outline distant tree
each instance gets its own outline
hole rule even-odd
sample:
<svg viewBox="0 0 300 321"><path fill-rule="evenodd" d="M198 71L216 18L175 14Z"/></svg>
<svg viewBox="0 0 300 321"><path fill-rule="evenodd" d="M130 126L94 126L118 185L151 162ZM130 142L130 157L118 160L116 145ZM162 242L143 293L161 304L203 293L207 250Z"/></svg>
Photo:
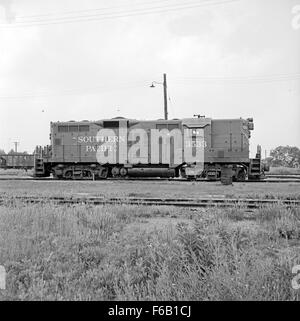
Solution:
<svg viewBox="0 0 300 321"><path fill-rule="evenodd" d="M0 155L6 154L4 150L0 148Z"/></svg>
<svg viewBox="0 0 300 321"><path fill-rule="evenodd" d="M8 153L8 154L13 155L21 155L25 154L28 155L28 152L27 151L21 152L15 152L12 148Z"/></svg>
<svg viewBox="0 0 300 321"><path fill-rule="evenodd" d="M270 156L266 158L265 157L264 162L270 166L272 166L272 162L273 158Z"/></svg>
<svg viewBox="0 0 300 321"><path fill-rule="evenodd" d="M271 166L276 167L280 166L287 167L298 167L300 163L300 150L298 147L284 146L278 146L273 150L271 151L269 160Z"/></svg>

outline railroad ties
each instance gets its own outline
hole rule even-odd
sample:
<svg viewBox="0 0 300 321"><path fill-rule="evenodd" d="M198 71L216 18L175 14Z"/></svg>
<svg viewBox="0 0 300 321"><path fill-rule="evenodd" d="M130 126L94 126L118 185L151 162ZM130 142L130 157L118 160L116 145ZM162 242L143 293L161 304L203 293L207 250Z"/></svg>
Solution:
<svg viewBox="0 0 300 321"><path fill-rule="evenodd" d="M8 202L12 202L39 203L52 203L64 205L64 204L73 205L78 204L101 205L105 205L109 204L114 205L128 205L151 206L166 206L189 207L193 208L220 207L224 208L229 207L238 207L250 209L255 209L270 206L278 205L288 207L300 207L300 200L282 199L260 199L238 198L203 198L199 199L189 198L136 198L129 197L121 198L115 197L111 198L95 197L58 197L54 196L50 197L20 196L16 196L14 197L0 197L0 206Z"/></svg>
<svg viewBox="0 0 300 321"><path fill-rule="evenodd" d="M204 182L209 183L215 183L219 181L213 180L199 179L191 181L187 179L183 178L159 178L153 177L151 178L109 178L105 180L106 183L109 181L164 181L177 182L188 183L193 182L200 183ZM300 183L300 175L288 176L288 177L280 175L278 178L276 174L271 176L266 176L266 178L262 180L247 180L239 182L233 182L233 184L263 183ZM41 178L28 176L26 177L11 177L1 176L0 181L44 181L55 182L86 181L91 181L91 179L81 180L83 179L73 180L65 180L55 179L51 177L43 178L42 176ZM97 180L94 182L103 182L104 180Z"/></svg>

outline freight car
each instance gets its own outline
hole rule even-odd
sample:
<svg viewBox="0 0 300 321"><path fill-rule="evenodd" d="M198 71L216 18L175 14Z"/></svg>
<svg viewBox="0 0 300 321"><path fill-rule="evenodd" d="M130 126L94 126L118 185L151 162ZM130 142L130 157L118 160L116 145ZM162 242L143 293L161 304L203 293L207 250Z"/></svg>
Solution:
<svg viewBox="0 0 300 321"><path fill-rule="evenodd" d="M0 168L7 169L12 169L10 168L19 169L32 169L34 166L34 155L32 154L1 154L0 157Z"/></svg>
<svg viewBox="0 0 300 321"><path fill-rule="evenodd" d="M249 140L254 127L252 118L244 119L213 119L200 116L194 118L163 120L143 121L118 117L111 119L104 119L97 121L86 121L50 122L50 135L51 145L38 149L35 155L35 176L46 177L52 174L57 179L105 179L109 177L183 177L192 179L201 178L212 180L219 179L223 168L230 168L234 180L240 181L263 178L264 167L261 161L261 155L259 147L255 158L249 158Z"/></svg>

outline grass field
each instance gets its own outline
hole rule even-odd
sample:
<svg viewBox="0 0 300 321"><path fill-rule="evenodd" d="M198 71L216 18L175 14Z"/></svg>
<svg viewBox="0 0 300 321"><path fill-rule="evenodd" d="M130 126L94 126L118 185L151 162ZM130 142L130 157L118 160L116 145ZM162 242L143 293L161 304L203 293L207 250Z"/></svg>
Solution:
<svg viewBox="0 0 300 321"><path fill-rule="evenodd" d="M1 169L0 167L0 177L3 176L17 176L17 177L21 176L23 177L28 176L32 176L33 174L33 170L26 170L28 171L21 169Z"/></svg>
<svg viewBox="0 0 300 321"><path fill-rule="evenodd" d="M294 290L291 285L293 265L300 264L300 209L292 208L271 207L250 212L243 208L223 209L219 208L197 209L170 207L148 207L124 205L91 206L87 205L70 206L48 203L28 205L8 198L0 207L0 262L7 270L7 289L0 291L0 300L300 300L300 290ZM0 181L0 193L1 197L21 195L48 196L86 196L98 195L106 197L199 197L203 196L264 198L287 197L300 199L300 185L296 183L275 184L255 183L236 183L232 186L223 186L220 182L204 183L199 182L115 181L80 182L72 181L54 182Z"/></svg>
<svg viewBox="0 0 300 321"><path fill-rule="evenodd" d="M300 300L300 291L291 289L292 266L300 263L300 228L299 224L300 210L277 208L271 208L249 213L239 208L226 210L214 209L193 211L186 209L172 208L124 206L77 206L71 207L48 204L24 205L20 203L10 203L0 207L0 264L5 266L7 273L7 290L0 290L0 299L5 300Z"/></svg>
<svg viewBox="0 0 300 321"><path fill-rule="evenodd" d="M266 174L270 173L270 174L287 175L300 175L300 168L296 168L280 167L271 167L269 172Z"/></svg>

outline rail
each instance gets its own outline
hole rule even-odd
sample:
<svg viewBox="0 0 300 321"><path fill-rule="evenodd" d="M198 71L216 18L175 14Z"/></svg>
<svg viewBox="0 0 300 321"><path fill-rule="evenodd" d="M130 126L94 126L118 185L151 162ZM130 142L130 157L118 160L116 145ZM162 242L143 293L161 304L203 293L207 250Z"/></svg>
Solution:
<svg viewBox="0 0 300 321"><path fill-rule="evenodd" d="M261 199L239 198L201 198L197 199L191 198L134 198L130 197L126 198L113 197L109 198L101 197L72 197L56 196L46 197L28 196L0 197L0 198L0 205L4 205L8 202L14 202L16 201L28 203L48 203L50 202L63 205L66 204L72 205L79 204L102 205L110 204L117 205L128 205L151 206L166 206L189 207L235 207L241 207L251 209L255 209L274 205L278 205L288 207L300 207L300 200L286 199Z"/></svg>

